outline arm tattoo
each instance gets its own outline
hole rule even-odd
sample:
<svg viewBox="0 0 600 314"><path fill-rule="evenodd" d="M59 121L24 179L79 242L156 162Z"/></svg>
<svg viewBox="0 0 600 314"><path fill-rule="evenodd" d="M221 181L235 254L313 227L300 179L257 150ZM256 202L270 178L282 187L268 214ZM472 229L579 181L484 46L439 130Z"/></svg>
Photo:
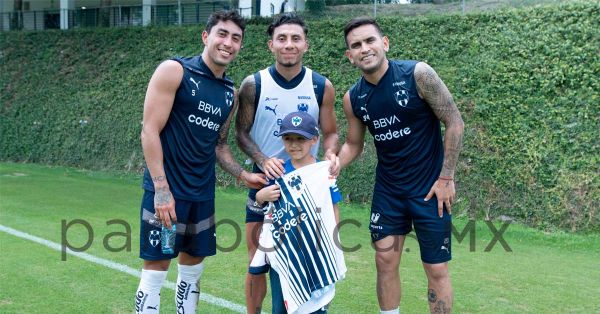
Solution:
<svg viewBox="0 0 600 314"><path fill-rule="evenodd" d="M218 162L222 169L229 173L234 177L239 178L243 170L243 169L234 159L229 148L229 145L224 145L217 147L216 153Z"/></svg>
<svg viewBox="0 0 600 314"><path fill-rule="evenodd" d="M459 155L462 145L462 131L463 133L462 122L459 130L455 129L446 128L446 133L444 139L444 160L442 170L439 176L447 176L454 177L454 173L458 160Z"/></svg>
<svg viewBox="0 0 600 314"><path fill-rule="evenodd" d="M449 90L434 70L428 65L424 63L419 63L415 69L414 74L418 89L420 94L435 114L445 125L444 148L444 163L440 175L453 177L461 148L464 124L458 109Z"/></svg>
<svg viewBox="0 0 600 314"><path fill-rule="evenodd" d="M221 127L218 139L216 148L215 148L217 160L222 169L231 174L235 177L239 177L243 170L243 169L234 159L229 147L228 142L228 137L230 128L230 124L234 113L236 109L237 104L235 104L231 111L227 119Z"/></svg>
<svg viewBox="0 0 600 314"><path fill-rule="evenodd" d="M156 183L157 182L161 182L165 180L167 178L163 175L159 176L152 177L152 181Z"/></svg>
<svg viewBox="0 0 600 314"><path fill-rule="evenodd" d="M220 159L219 161L219 165L220 165L222 169L229 173L233 176L237 178L239 178L243 170L243 169L238 163L231 159L232 160L224 160Z"/></svg>
<svg viewBox="0 0 600 314"><path fill-rule="evenodd" d="M432 68L424 63L420 63L415 69L415 73L414 74L418 89L420 94L429 105L433 111L440 120L445 122L456 109L452 96L443 82Z"/></svg>
<svg viewBox="0 0 600 314"><path fill-rule="evenodd" d="M250 132L253 125L256 111L255 104L254 105L256 90L256 86L253 75L250 75L241 84L238 100L239 100L239 105L236 120L236 141L241 150L254 160L257 164L261 164L268 157L263 154L258 146L250 136Z"/></svg>
<svg viewBox="0 0 600 314"><path fill-rule="evenodd" d="M156 205L159 206L163 206L167 205L171 202L172 198L172 195L168 187L162 187L155 190L155 197Z"/></svg>

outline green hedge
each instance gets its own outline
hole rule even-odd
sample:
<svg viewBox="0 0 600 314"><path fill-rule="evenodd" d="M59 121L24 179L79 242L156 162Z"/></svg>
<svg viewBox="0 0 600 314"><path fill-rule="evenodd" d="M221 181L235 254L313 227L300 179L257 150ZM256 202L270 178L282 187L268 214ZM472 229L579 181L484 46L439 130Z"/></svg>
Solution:
<svg viewBox="0 0 600 314"><path fill-rule="evenodd" d="M384 18L379 21L391 40L390 58L424 60L435 68L453 93L466 124L464 146L457 173L458 201L454 209L457 214L482 219L505 215L540 228L592 231L600 230L599 214L600 200L599 164L600 86L600 7L597 3L579 4L472 15L425 18ZM200 26L189 27L142 28L0 33L1 138L0 145L0 160L67 165L88 168L139 171L143 165L139 136L143 101L147 82L159 62L173 55L192 55L201 51ZM310 21L310 50L306 57L306 64L327 76L337 88L336 108L341 138L345 136L346 126L341 107L342 95L360 75L342 55L345 49L342 32L343 20ZM249 24L242 52L228 73L239 83L247 75L270 64L273 59L266 47L265 24ZM368 135L365 154L340 176L340 186L351 201L368 202L370 198L376 161L371 139ZM219 172L219 183L232 184L231 178ZM235 148L238 161L245 157Z"/></svg>

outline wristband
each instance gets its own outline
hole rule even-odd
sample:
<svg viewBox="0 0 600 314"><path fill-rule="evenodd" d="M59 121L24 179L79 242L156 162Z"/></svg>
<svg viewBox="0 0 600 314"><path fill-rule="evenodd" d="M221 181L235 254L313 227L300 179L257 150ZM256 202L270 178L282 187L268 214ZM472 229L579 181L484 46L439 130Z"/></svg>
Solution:
<svg viewBox="0 0 600 314"><path fill-rule="evenodd" d="M443 180L452 181L455 180L451 177L447 177L441 176L437 179L439 180Z"/></svg>

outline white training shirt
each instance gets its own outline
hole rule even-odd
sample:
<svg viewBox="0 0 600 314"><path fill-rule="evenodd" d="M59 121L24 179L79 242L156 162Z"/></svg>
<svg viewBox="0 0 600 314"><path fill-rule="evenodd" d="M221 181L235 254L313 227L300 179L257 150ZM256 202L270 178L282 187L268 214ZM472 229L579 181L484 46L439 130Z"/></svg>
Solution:
<svg viewBox="0 0 600 314"><path fill-rule="evenodd" d="M300 111L308 112L317 121L319 121L319 106L315 90L313 79L313 73L311 69L305 67L304 76L301 82L297 86L288 89L278 84L269 72L269 68L259 71L260 79L260 93L255 115L254 122L250 132L250 136L258 146L262 153L269 157L276 157L286 160L290 157L285 151L281 137L278 136L279 128L284 117L290 113ZM318 142L311 150L312 155L316 157L318 152Z"/></svg>

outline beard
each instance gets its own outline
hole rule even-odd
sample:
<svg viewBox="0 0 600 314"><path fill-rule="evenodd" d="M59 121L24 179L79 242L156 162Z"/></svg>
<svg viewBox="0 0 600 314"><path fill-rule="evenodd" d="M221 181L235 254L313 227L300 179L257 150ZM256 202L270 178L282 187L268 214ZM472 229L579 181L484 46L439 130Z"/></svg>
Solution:
<svg viewBox="0 0 600 314"><path fill-rule="evenodd" d="M299 63L279 63L282 67L289 68L291 68L297 65Z"/></svg>
<svg viewBox="0 0 600 314"><path fill-rule="evenodd" d="M276 56L276 62L281 66L287 68L291 68L297 66L302 63L302 60L303 54L299 54L290 58L288 58L281 56Z"/></svg>
<svg viewBox="0 0 600 314"><path fill-rule="evenodd" d="M301 62L297 61L280 61L278 60L277 62L280 66L288 68L291 68L296 66Z"/></svg>

